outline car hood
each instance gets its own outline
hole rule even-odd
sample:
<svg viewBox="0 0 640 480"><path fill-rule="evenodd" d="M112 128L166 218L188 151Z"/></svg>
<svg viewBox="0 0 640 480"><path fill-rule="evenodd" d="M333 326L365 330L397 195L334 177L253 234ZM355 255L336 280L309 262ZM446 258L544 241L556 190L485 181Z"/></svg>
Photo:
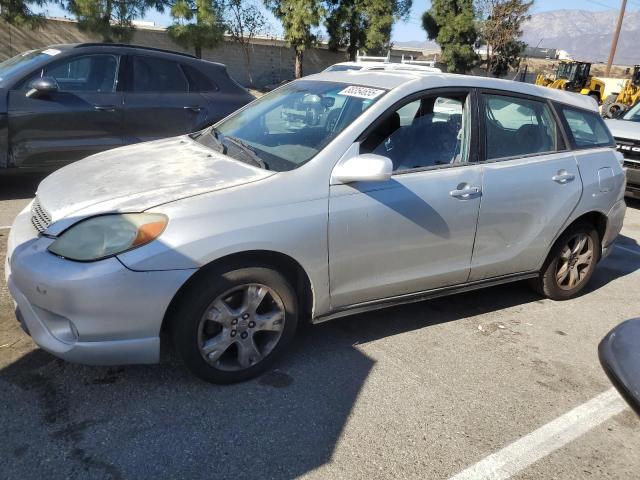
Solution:
<svg viewBox="0 0 640 480"><path fill-rule="evenodd" d="M636 122L627 120L621 120L609 119L604 121L614 137L619 138L623 138L635 140L640 140L640 122Z"/></svg>
<svg viewBox="0 0 640 480"><path fill-rule="evenodd" d="M37 190L38 201L53 222L70 216L79 217L114 211L142 211L155 206L187 197L257 181L275 173L251 166L214 151L195 142L188 135L119 148L91 156L58 170L42 181Z"/></svg>

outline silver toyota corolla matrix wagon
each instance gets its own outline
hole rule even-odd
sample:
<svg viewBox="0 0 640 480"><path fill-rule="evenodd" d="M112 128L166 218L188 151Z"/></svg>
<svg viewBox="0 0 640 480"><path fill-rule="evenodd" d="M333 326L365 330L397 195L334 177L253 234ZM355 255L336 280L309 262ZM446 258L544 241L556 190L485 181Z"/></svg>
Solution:
<svg viewBox="0 0 640 480"><path fill-rule="evenodd" d="M55 172L40 184L35 200L16 218L9 240L6 276L21 324L39 346L59 357L88 364L152 363L159 360L161 334L168 334L185 365L204 380L225 383L246 379L264 371L289 344L300 321L319 322L348 314L526 278L542 294L557 301L574 297L586 286L598 261L608 253L621 227L625 211L622 160L592 98L524 84L476 77L412 72L342 72L322 73L289 83L229 116L212 127L194 134L103 152Z"/></svg>

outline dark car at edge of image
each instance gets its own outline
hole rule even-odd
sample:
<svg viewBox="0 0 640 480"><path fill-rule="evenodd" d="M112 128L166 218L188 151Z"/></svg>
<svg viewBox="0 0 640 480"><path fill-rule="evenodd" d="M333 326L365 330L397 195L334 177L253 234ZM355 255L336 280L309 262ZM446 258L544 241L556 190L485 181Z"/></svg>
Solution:
<svg viewBox="0 0 640 480"><path fill-rule="evenodd" d="M102 151L124 145L174 136L200 130L214 123L253 100L253 96L230 77L224 65L198 59L190 55L146 47L116 44L85 43L56 45L23 53L0 63L0 173L16 167L22 169L53 169Z"/></svg>

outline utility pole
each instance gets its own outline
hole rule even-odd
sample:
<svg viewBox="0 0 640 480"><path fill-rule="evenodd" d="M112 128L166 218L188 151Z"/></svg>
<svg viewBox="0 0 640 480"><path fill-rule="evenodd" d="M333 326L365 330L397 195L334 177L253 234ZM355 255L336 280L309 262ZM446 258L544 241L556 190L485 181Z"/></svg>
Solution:
<svg viewBox="0 0 640 480"><path fill-rule="evenodd" d="M616 29L612 41L610 53L607 64L605 76L609 76L611 68L615 55L619 38L620 33L626 8L627 0L622 0L621 6L617 22Z"/></svg>

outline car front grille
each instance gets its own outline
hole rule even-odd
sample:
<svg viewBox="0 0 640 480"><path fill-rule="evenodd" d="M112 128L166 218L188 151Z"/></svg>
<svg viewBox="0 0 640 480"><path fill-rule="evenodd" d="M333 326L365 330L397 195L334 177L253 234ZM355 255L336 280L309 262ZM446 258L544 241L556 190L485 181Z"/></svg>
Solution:
<svg viewBox="0 0 640 480"><path fill-rule="evenodd" d="M629 139L623 138L615 138L617 146L617 150L621 152L626 159L640 161L640 141L636 140ZM625 162L625 166L627 166L628 162Z"/></svg>
<svg viewBox="0 0 640 480"><path fill-rule="evenodd" d="M44 207L40 203L39 199L37 195L33 202L31 210L31 223L40 234L45 231L51 223L51 218Z"/></svg>

